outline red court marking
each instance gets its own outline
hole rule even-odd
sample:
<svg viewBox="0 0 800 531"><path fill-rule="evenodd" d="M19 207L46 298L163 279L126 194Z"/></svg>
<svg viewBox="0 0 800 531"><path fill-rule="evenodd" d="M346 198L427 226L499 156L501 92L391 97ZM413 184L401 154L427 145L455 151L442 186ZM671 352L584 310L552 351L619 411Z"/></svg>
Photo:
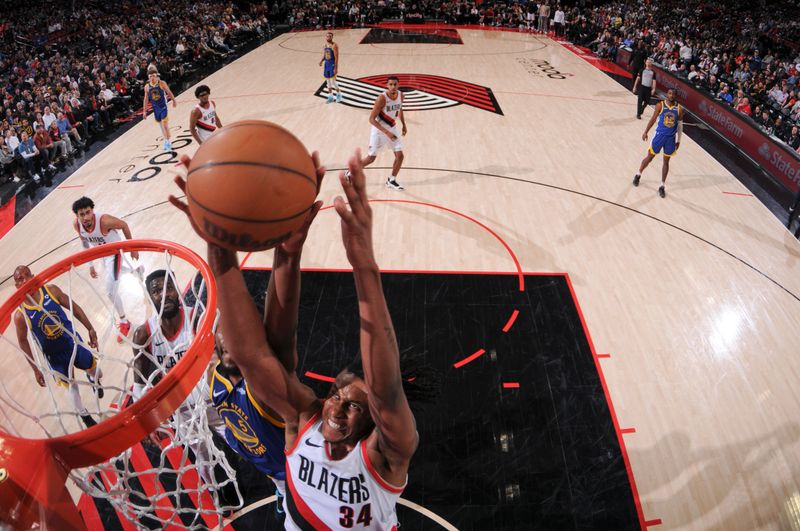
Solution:
<svg viewBox="0 0 800 531"><path fill-rule="evenodd" d="M473 361L484 354L486 353L485 349L480 349L468 357L467 357L453 364L454 368L459 368Z"/></svg>
<svg viewBox="0 0 800 531"><path fill-rule="evenodd" d="M515 309L509 319L505 325L502 330L504 333L508 331L513 325L515 322L519 314L519 310Z"/></svg>
<svg viewBox="0 0 800 531"><path fill-rule="evenodd" d="M249 258L250 258L253 253L252 252L248 252L245 256L240 264L240 269L243 269L245 264Z"/></svg>
<svg viewBox="0 0 800 531"><path fill-rule="evenodd" d="M662 524L662 520L660 519L652 519L654 520L649 520L645 522L645 527L657 526Z"/></svg>
<svg viewBox="0 0 800 531"><path fill-rule="evenodd" d="M157 473L146 455L144 450L140 443L138 443L131 447L130 462L134 469L139 473L138 478L146 496L149 500L154 500L157 492L162 494L166 491L161 484ZM168 496L162 496L155 501L155 510L156 516L162 520L169 520L171 514L174 514L175 510Z"/></svg>
<svg viewBox="0 0 800 531"><path fill-rule="evenodd" d="M612 356L609 354L597 354L597 358L609 358Z"/></svg>
<svg viewBox="0 0 800 531"><path fill-rule="evenodd" d="M87 529L103 529L104 525L93 500L91 497L84 493L81 496L77 505L79 512Z"/></svg>
<svg viewBox="0 0 800 531"><path fill-rule="evenodd" d="M624 439L609 391L601 365L597 357L597 353L576 294L569 275L565 273L565 278L577 310L586 337L592 354L595 361L596 368L604 393L615 430L631 488L633 499L642 530L646 527L646 522L640 497L631 465Z"/></svg>
<svg viewBox="0 0 800 531"><path fill-rule="evenodd" d="M722 192L723 194L732 195L746 197L752 197L752 194L746 193L741 193L724 191Z"/></svg>
<svg viewBox="0 0 800 531"><path fill-rule="evenodd" d="M314 379L327 382L331 382L331 383L335 382L335 378L323 375L318 374L310 371L306 371L304 376Z"/></svg>
<svg viewBox="0 0 800 531"><path fill-rule="evenodd" d="M185 467L181 476L181 485L188 496L194 505L200 511L200 515L209 530L218 527L219 521L217 515L213 513L214 509L214 502L207 490L199 493L199 473L192 465L188 457L184 460L182 451L178 448L173 448L165 453L174 471ZM168 440L162 440L162 449L169 444Z"/></svg>
<svg viewBox="0 0 800 531"><path fill-rule="evenodd" d="M410 204L435 208L454 214L467 220L479 226L491 234L497 240L502 244L512 259L516 268L516 272L519 282L519 291L524 292L524 276L517 256L507 243L496 233L489 227L477 220L467 215L452 209L436 204L409 200L387 199L371 199L369 203L387 203ZM320 211L325 210L332 209L333 205L321 207ZM485 274L497 274L492 271Z"/></svg>
<svg viewBox="0 0 800 531"><path fill-rule="evenodd" d="M520 384L517 382L504 382L501 386L505 389L516 389L520 388Z"/></svg>
<svg viewBox="0 0 800 531"><path fill-rule="evenodd" d="M60 186L56 188L58 189L72 189L84 187L86 185L69 185L67 186Z"/></svg>
<svg viewBox="0 0 800 531"><path fill-rule="evenodd" d="M624 434L635 433L637 429L633 428L623 428L625 429L620 429L620 433Z"/></svg>

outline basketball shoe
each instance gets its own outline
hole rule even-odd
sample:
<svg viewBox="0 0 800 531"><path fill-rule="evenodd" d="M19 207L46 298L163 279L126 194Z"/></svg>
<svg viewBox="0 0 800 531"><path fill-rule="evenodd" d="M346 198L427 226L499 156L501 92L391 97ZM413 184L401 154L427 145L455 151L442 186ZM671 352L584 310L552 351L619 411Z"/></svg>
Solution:
<svg viewBox="0 0 800 531"><path fill-rule="evenodd" d="M387 179L386 183L386 187L395 190L399 191L403 191L404 187L397 182L396 179L392 179L391 177Z"/></svg>
<svg viewBox="0 0 800 531"><path fill-rule="evenodd" d="M128 321L121 322L120 321L117 326L119 331L117 338L117 343L122 343L124 339L128 336L132 324Z"/></svg>

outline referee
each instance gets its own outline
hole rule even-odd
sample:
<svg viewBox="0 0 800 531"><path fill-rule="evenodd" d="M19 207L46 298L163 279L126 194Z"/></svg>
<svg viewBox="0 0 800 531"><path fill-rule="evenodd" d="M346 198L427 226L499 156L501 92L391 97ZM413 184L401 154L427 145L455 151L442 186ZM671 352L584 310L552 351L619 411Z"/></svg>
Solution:
<svg viewBox="0 0 800 531"><path fill-rule="evenodd" d="M656 86L655 74L652 68L652 61L648 58L645 62L645 67L635 79L632 91L638 95L636 119L641 119L641 115L649 104L652 93L655 92ZM637 86L639 90L637 94Z"/></svg>

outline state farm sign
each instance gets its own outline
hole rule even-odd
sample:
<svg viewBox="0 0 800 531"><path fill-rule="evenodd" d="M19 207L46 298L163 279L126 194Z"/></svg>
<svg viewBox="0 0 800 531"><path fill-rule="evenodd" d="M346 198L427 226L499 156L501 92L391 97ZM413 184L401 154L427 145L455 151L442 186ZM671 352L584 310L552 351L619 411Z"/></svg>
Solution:
<svg viewBox="0 0 800 531"><path fill-rule="evenodd" d="M711 99L687 82L659 68L654 68L660 90L675 89L679 103L696 116L705 122L747 155L767 172L785 185L791 192L796 192L800 187L800 157L786 145L765 134L751 121L728 106Z"/></svg>

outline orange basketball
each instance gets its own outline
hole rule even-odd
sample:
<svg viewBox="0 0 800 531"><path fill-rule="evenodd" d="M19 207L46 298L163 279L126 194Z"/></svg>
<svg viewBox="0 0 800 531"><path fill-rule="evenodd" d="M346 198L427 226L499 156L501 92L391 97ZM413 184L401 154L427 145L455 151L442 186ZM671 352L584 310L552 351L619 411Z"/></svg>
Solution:
<svg viewBox="0 0 800 531"><path fill-rule="evenodd" d="M303 144L291 133L282 127L268 121L250 120L230 124L218 130L198 149L191 162L187 178L186 194L191 215L206 238L219 245L233 250L254 251L272 248L280 243L302 224L315 200L317 192L317 182L315 165Z"/></svg>

